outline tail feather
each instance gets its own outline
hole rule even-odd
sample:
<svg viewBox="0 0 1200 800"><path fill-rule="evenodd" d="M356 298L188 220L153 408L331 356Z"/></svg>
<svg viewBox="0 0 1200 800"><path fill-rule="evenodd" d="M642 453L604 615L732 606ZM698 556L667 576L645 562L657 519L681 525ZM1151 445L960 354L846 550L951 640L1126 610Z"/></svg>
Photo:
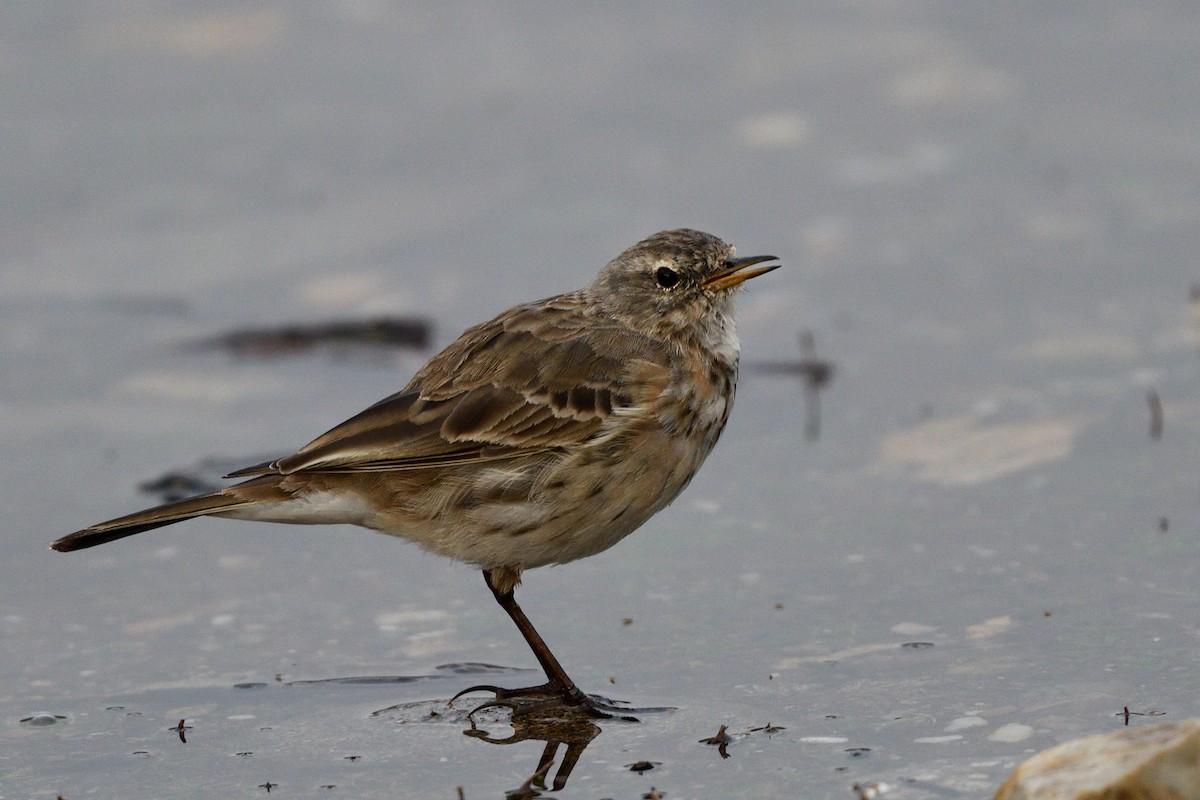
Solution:
<svg viewBox="0 0 1200 800"><path fill-rule="evenodd" d="M169 503L93 525L54 541L50 546L54 551L67 552L88 548L195 517L227 511L236 508L255 504L258 499L228 489L221 491Z"/></svg>

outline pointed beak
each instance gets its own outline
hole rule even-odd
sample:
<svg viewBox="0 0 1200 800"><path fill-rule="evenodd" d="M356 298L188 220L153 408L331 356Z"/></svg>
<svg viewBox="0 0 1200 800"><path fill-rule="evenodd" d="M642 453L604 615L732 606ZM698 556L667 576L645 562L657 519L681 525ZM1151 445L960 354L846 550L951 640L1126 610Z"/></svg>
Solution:
<svg viewBox="0 0 1200 800"><path fill-rule="evenodd" d="M701 287L707 290L728 290L752 278L762 275L779 268L780 263L754 269L747 269L762 262L779 260L775 256L765 255L747 257L727 260L725 267L709 276L701 283Z"/></svg>

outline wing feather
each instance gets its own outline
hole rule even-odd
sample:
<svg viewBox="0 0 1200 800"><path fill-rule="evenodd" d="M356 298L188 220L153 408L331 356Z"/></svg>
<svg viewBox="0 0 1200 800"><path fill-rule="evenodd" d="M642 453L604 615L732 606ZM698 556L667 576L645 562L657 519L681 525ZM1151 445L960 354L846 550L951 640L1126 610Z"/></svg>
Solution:
<svg viewBox="0 0 1200 800"><path fill-rule="evenodd" d="M500 460L562 448L600 434L614 411L635 401L626 377L656 365L668 367L667 346L627 329L603 324L580 312L588 307L575 294L565 296L517 308L469 330L422 368L402 391L384 399L314 440L293 455L238 471L233 476L310 471L359 472L389 470L415 470Z"/></svg>

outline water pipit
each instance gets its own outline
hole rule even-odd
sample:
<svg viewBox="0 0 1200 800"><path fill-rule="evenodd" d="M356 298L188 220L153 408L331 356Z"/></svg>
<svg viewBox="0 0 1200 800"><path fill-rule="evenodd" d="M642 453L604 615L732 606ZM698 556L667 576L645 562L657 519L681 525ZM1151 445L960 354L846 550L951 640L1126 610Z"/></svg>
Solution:
<svg viewBox="0 0 1200 800"><path fill-rule="evenodd" d="M735 257L734 248L710 234L684 229L657 233L621 253L584 289L515 307L467 331L419 370L406 386L286 457L236 471L227 477L248 479L212 493L166 504L98 524L56 540L50 547L61 552L83 549L198 516L287 523L353 524L411 540L428 550L481 568L487 585L520 630L547 675L548 683L525 690L490 689L502 700L521 694L552 695L600 714L604 707L577 688L513 598L525 569L574 561L610 548L679 496L712 449L730 414L738 372L739 346L734 323L734 290L745 281L775 269L774 256Z"/></svg>

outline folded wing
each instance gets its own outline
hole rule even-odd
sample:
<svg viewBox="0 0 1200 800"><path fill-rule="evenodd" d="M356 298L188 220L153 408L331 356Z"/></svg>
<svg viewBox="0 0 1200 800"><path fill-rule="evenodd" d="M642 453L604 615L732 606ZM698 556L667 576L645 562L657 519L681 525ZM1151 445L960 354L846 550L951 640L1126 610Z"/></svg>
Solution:
<svg viewBox="0 0 1200 800"><path fill-rule="evenodd" d="M612 414L637 402L626 385L632 370L643 371L650 363L666 365L666 346L629 330L601 325L580 325L567 297L559 300L561 308L541 306L538 314L529 313L536 305L520 307L466 332L418 372L407 387L320 436L293 455L235 472L230 477L313 471L349 472L413 470L508 459L567 446L600 434Z"/></svg>

